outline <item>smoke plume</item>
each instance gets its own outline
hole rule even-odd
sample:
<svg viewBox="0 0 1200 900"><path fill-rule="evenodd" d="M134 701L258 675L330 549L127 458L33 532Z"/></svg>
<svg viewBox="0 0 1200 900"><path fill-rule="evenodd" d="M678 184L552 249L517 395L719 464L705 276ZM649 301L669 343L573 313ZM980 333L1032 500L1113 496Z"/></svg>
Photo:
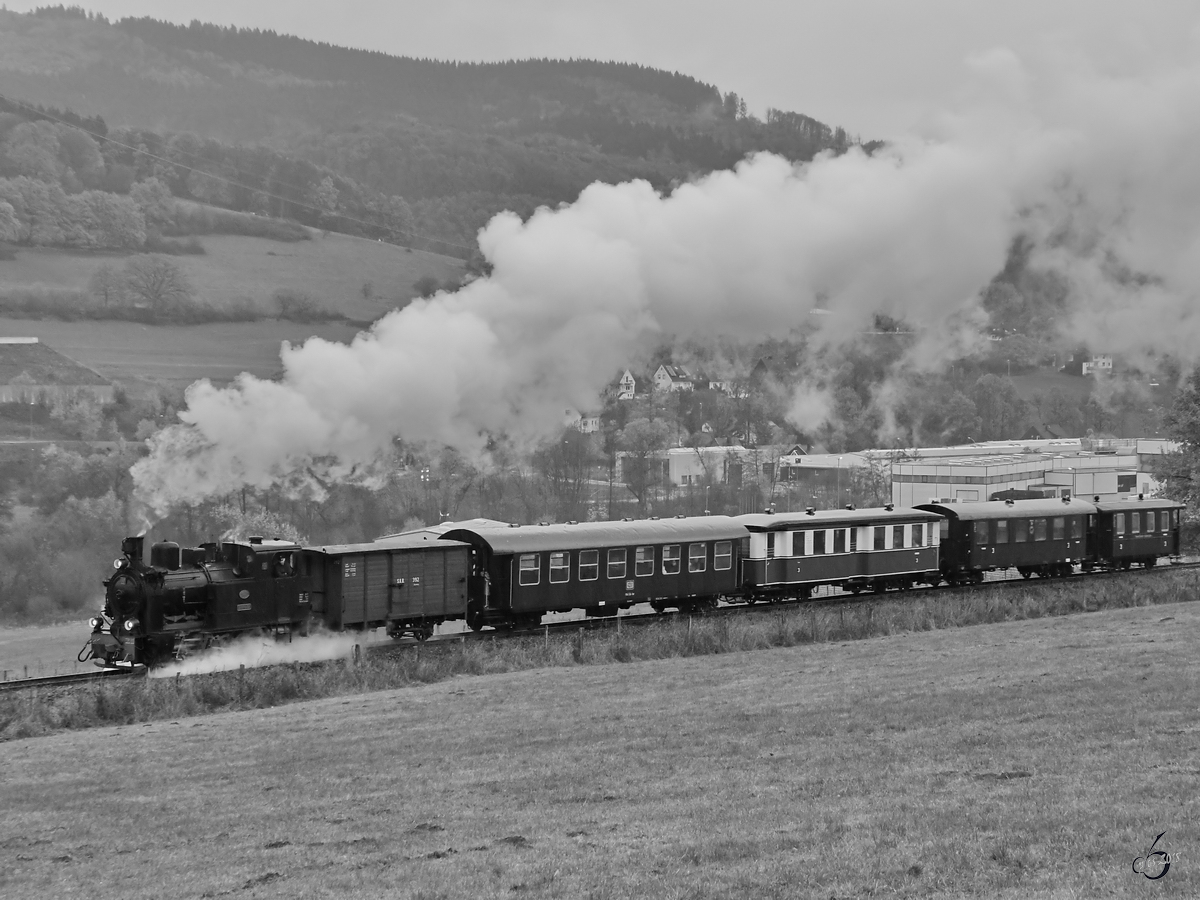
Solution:
<svg viewBox="0 0 1200 900"><path fill-rule="evenodd" d="M563 408L594 409L604 385L625 365L667 335L717 335L751 340L805 325L819 347L847 342L880 312L901 319L921 334L910 364L931 371L980 334L980 292L1002 267L1016 237L1032 243L1032 263L1064 274L1071 284L1071 334L1109 351L1140 353L1155 349L1194 359L1200 346L1200 168L1193 163L1200 130L1200 59L1117 78L1061 53L1029 61L1000 50L971 61L964 107L870 155L858 149L798 166L764 153L660 195L646 182L589 186L572 205L540 210L524 223L514 214L499 214L480 232L480 249L494 267L491 276L393 312L346 346L314 338L282 350L283 376L277 383L245 375L224 390L203 381L191 387L182 421L153 438L151 455L134 468L140 496L156 509L223 493L237 487L371 477L373 463L395 441L449 445L476 454L495 433L530 440L560 427ZM797 410L821 409L828 401L809 386L797 397ZM828 314L808 315L818 300Z"/></svg>

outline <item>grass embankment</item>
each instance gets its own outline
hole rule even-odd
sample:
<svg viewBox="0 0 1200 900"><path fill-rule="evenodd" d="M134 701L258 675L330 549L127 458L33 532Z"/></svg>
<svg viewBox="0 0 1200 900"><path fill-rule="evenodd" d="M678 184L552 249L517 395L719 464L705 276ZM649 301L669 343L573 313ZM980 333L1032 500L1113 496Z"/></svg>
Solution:
<svg viewBox="0 0 1200 900"><path fill-rule="evenodd" d="M490 641L440 642L393 653L364 656L357 666L348 660L319 664L287 665L162 680L151 679L50 692L44 697L0 696L0 739L27 737L59 730L152 721L233 709L264 708L297 701L438 682L460 675L494 674L549 667L566 667L698 656L864 638L1069 614L1080 611L1144 606L1195 599L1200 573L1163 571L1096 580L1081 579L1016 588L987 588L847 603L839 606L781 607L775 612L706 619L674 617L647 625L611 630Z"/></svg>
<svg viewBox="0 0 1200 900"><path fill-rule="evenodd" d="M474 898L781 898L974 896L1004 898L1196 896L1200 775L1194 760L1200 727L1195 649L1200 640L1200 605L1181 604L718 656L512 673L256 711L48 736L0 745L0 892L28 899L77 895L186 898L224 896ZM1129 867L1162 830L1160 846L1180 855L1163 881L1148 882ZM501 666L510 649L500 643L483 668ZM913 623L939 624L940 607L932 607ZM616 638L588 637L596 653ZM710 621L697 629L742 628ZM836 613L818 620L832 630Z"/></svg>

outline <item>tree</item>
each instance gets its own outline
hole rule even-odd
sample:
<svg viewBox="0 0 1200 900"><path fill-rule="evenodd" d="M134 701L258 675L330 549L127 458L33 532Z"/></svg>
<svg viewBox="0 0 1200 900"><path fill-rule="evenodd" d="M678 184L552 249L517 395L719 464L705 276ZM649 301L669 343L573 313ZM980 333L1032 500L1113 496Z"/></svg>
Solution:
<svg viewBox="0 0 1200 900"><path fill-rule="evenodd" d="M125 278L108 263L104 263L94 271L89 283L89 287L93 295L106 307L120 305L125 299Z"/></svg>
<svg viewBox="0 0 1200 900"><path fill-rule="evenodd" d="M1162 492L1167 497L1187 503L1189 517L1194 517L1200 505L1200 368L1196 368L1186 380L1185 387L1177 393L1172 408L1165 414L1164 421L1168 437L1179 444L1179 448L1176 452L1164 454L1156 468L1155 475L1164 485Z"/></svg>
<svg viewBox="0 0 1200 900"><path fill-rule="evenodd" d="M1018 429L1026 417L1026 405L1009 379L988 373L977 380L971 391L971 398L981 421L982 434L977 436L980 440L999 440L1016 438Z"/></svg>
<svg viewBox="0 0 1200 900"><path fill-rule="evenodd" d="M165 184L156 178L152 177L132 185L129 193L131 198L143 215L147 225L159 229L173 221L177 203Z"/></svg>
<svg viewBox="0 0 1200 900"><path fill-rule="evenodd" d="M671 428L664 422L640 418L632 420L620 433L617 446L625 453L622 470L626 485L638 502L640 512L644 513L650 491L662 482L662 451L666 448Z"/></svg>
<svg viewBox="0 0 1200 900"><path fill-rule="evenodd" d="M169 258L155 254L131 258L125 268L125 278L126 290L135 303L149 307L155 317L167 315L188 305L195 292L180 267Z"/></svg>
<svg viewBox="0 0 1200 900"><path fill-rule="evenodd" d="M414 282L413 287L417 292L418 296L425 298L433 296L440 288L438 280L432 276L426 275Z"/></svg>

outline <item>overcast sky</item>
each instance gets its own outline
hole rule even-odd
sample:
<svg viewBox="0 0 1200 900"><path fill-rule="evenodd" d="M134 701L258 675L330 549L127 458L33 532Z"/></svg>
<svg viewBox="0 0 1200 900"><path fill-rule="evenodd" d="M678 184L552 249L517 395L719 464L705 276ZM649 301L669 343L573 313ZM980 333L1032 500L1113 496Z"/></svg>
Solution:
<svg viewBox="0 0 1200 900"><path fill-rule="evenodd" d="M534 57L615 59L677 70L743 96L759 116L770 106L802 112L870 139L917 128L932 113L951 105L964 76L964 59L1002 45L1020 53L1079 54L1100 69L1127 75L1195 52L1200 42L1200 5L1193 0L778 0L742 0L736 4L711 0L423 0L419 3L390 0L154 0L74 0L111 18L145 15L178 22L202 21L275 30L312 39L404 55L463 60L493 60ZM8 0L7 8L24 11L52 0Z"/></svg>

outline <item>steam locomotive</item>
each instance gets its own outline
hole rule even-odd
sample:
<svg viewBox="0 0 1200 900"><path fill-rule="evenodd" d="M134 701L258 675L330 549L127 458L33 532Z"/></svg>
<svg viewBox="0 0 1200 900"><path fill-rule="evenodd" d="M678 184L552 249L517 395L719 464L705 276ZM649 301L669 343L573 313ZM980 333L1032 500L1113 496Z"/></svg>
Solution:
<svg viewBox="0 0 1200 900"><path fill-rule="evenodd" d="M590 617L611 616L636 604L701 611L718 605L808 597L823 584L855 593L981 582L987 570L1015 568L1025 577L1059 577L1077 570L1147 568L1180 552L1180 503L1139 497L1136 501L1086 502L1071 498L833 510L796 512L520 526L482 520L382 538L368 543L316 547L260 538L182 548L174 542L155 543L145 564L143 537L127 538L107 582L104 611L91 621L92 635L80 656L104 665L154 664L186 655L244 633L304 634L316 623L335 630L385 627L390 635L427 639L441 622L463 619L470 628L514 628L538 623L547 612L581 609Z"/></svg>

